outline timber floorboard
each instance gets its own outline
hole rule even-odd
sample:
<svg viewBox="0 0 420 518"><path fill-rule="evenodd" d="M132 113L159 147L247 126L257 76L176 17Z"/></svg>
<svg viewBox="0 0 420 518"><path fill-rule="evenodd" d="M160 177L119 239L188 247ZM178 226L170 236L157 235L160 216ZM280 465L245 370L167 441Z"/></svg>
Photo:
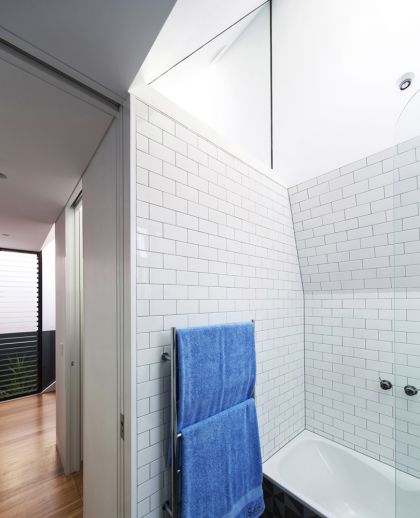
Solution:
<svg viewBox="0 0 420 518"><path fill-rule="evenodd" d="M56 406L55 393L48 393L0 403L0 518L82 518L82 473L65 476L56 449Z"/></svg>

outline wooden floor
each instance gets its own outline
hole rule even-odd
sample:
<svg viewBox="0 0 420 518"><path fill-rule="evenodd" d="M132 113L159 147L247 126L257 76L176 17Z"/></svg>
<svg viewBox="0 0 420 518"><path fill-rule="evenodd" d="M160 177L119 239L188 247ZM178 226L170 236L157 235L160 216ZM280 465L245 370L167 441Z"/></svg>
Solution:
<svg viewBox="0 0 420 518"><path fill-rule="evenodd" d="M0 403L0 518L82 518L82 483L81 474L65 477L56 450L55 393L49 393L12 401Z"/></svg>

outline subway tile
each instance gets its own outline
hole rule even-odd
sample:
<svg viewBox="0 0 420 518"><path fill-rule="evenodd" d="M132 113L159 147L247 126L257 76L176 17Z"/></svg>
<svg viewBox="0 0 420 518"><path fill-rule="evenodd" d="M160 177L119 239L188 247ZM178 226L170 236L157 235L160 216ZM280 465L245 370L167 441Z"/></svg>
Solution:
<svg viewBox="0 0 420 518"><path fill-rule="evenodd" d="M416 300L414 283L420 282L418 259L420 252L418 224L419 202L415 148L402 146L396 165L389 149L287 189L167 116L140 104L137 130L145 118L160 131L143 124L149 134L137 154L138 166L151 174L140 174L137 209L140 240L137 253L138 349L138 428L144 447L138 453L139 469L144 477L159 477L166 482L146 499L138 498L145 515L158 513L162 494L169 494L169 477L165 474L163 420L168 418L168 374L161 369L158 355L169 342L169 326L203 325L256 318L257 362L257 401L263 456L267 458L304 427L306 398L306 423L312 430L387 463L393 462L393 408L377 387L378 372L393 378L392 362L395 346L403 369L400 378L417 375L420 365L416 324L420 314L420 293ZM401 426L407 430L420 425L405 408L401 413ZM307 395L295 390L304 375ZM159 454L146 452L151 440L159 447ZM394 168L399 167L400 181L394 189ZM391 285L392 271L397 273L396 292ZM406 441L401 450L408 457L408 446L419 447ZM416 469L402 459L401 470ZM304 347L304 306L306 315L306 342ZM175 151L175 165L168 161ZM176 181L175 193L170 190Z"/></svg>
<svg viewBox="0 0 420 518"><path fill-rule="evenodd" d="M175 151L174 151L166 146L161 144L154 141L149 141L149 155L167 163L174 165L175 163Z"/></svg>
<svg viewBox="0 0 420 518"><path fill-rule="evenodd" d="M149 108L149 122L168 132L168 133L175 134L175 121L166 115L150 107Z"/></svg>
<svg viewBox="0 0 420 518"><path fill-rule="evenodd" d="M157 126L152 124L146 120L140 118L138 121L137 131L146 138L151 139L157 142L162 143L162 129Z"/></svg>
<svg viewBox="0 0 420 518"><path fill-rule="evenodd" d="M190 144L196 146L198 143L198 136L193 132L188 129L184 126L180 124L176 123L175 132L176 137L177 137L182 141L187 144Z"/></svg>

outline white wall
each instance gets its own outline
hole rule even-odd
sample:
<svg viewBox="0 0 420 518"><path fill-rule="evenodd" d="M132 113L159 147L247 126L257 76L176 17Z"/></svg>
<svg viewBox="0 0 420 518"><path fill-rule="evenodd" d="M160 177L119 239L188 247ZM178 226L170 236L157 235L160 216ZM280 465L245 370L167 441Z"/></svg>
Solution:
<svg viewBox="0 0 420 518"><path fill-rule="evenodd" d="M270 137L270 54L269 27L269 7L267 3L258 12L249 25L246 19L241 26L229 30L236 35L230 36L229 31L152 84L159 92L218 132L225 138L242 147L266 164L270 165L271 142ZM212 63L213 57L227 45L221 56Z"/></svg>
<svg viewBox="0 0 420 518"><path fill-rule="evenodd" d="M403 388L406 384L420 385L420 337L418 333L420 321L420 201L420 137L312 179L289 190L305 296L305 356L306 422L307 428L354 449L420 477L419 399L405 396ZM379 376L394 383L393 391L383 391L379 384Z"/></svg>
<svg viewBox="0 0 420 518"><path fill-rule="evenodd" d="M42 331L48 331L55 330L55 322L56 316L55 299L56 295L55 290L55 226L53 225L44 243L41 251L42 253Z"/></svg>
<svg viewBox="0 0 420 518"><path fill-rule="evenodd" d="M261 5L261 0L219 0L177 0L172 10L142 65L139 73L134 83L143 82L147 84L162 73L203 45L215 36Z"/></svg>
<svg viewBox="0 0 420 518"><path fill-rule="evenodd" d="M303 295L287 190L278 181L277 175L271 171L253 167L211 140L204 125L198 133L194 124L187 127L181 122L186 120L179 109L175 119L138 100L136 105L137 125L137 417L138 517L162 517L161 507L169 492L169 477L164 465L169 426L169 366L161 363L161 354L170 345L170 326L184 327L256 319L257 365L256 399L263 455L266 459L304 428L304 408Z"/></svg>

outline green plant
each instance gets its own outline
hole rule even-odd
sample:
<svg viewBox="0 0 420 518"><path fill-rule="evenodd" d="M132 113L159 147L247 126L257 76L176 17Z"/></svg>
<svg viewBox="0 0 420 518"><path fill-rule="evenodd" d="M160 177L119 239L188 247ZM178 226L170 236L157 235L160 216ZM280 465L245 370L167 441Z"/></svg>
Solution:
<svg viewBox="0 0 420 518"><path fill-rule="evenodd" d="M16 396L21 394L28 393L35 391L37 387L37 383L30 379L26 379L28 372L28 358L22 355L13 358L9 358L9 364L8 369L10 373L8 377L3 382L4 389L0 391L0 398L4 398Z"/></svg>

